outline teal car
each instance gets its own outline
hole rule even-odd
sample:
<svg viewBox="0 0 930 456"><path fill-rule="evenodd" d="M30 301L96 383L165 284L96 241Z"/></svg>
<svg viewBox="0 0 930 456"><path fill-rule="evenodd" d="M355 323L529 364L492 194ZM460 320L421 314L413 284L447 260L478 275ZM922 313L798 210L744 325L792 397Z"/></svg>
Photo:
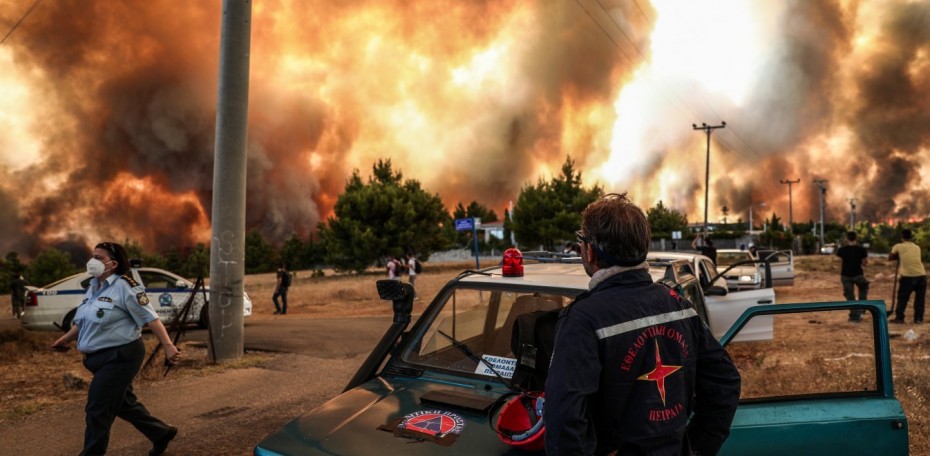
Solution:
<svg viewBox="0 0 930 456"><path fill-rule="evenodd" d="M510 275L507 264L477 271L466 271L449 282L414 323L411 315L413 295L410 285L388 280L378 282L379 296L392 302L395 318L384 336L348 384L343 393L266 437L254 449L255 456L410 454L451 455L508 455L543 454L539 445L515 445L499 432L502 399L511 396L516 364L524 361L514 354L513 330L520 315L562 308L587 287L588 277L579 263L555 260L522 265L523 276ZM719 453L723 455L813 454L822 455L896 455L908 453L907 419L893 394L887 322L882 301L752 306L722 337L743 378L743 391L730 436ZM690 299L706 322L709 318L702 288L686 260L652 261L649 270L654 280L675 288ZM776 327L772 339L730 342L759 318ZM845 321L849 308L866 309L863 322L835 333L824 329ZM707 294L727 293L725 289L710 287ZM795 338L798 330L812 337Z"/></svg>

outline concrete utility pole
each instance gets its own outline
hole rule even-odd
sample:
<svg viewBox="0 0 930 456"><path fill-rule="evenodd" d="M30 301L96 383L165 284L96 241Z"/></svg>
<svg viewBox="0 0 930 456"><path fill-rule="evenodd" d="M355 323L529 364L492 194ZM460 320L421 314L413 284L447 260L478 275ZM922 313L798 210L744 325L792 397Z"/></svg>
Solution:
<svg viewBox="0 0 930 456"><path fill-rule="evenodd" d="M851 198L847 201L849 201L850 207L850 228L851 230L855 230L855 218L856 200L855 198Z"/></svg>
<svg viewBox="0 0 930 456"><path fill-rule="evenodd" d="M246 181L246 150L247 140L251 18L252 2L247 0L224 0L221 27L214 174L213 182L209 316L210 337L208 349L211 361L218 362L240 358L244 352L243 331L243 295Z"/></svg>
<svg viewBox="0 0 930 456"><path fill-rule="evenodd" d="M727 122L721 121L721 125L714 126L710 126L703 122L700 128L696 124L692 124L693 130L704 130L706 134L706 158L705 181L705 199L704 214L703 235L706 239L708 231L707 224L708 226L709 186L709 163L710 139L712 130L720 128L725 128Z"/></svg>
<svg viewBox="0 0 930 456"><path fill-rule="evenodd" d="M824 230L825 194L827 190L825 185L828 181L824 179L814 179L813 182L819 187L820 193L820 231L819 235L820 241L820 245L823 246L824 244Z"/></svg>
<svg viewBox="0 0 930 456"><path fill-rule="evenodd" d="M792 185L800 182L800 179L792 180L787 179L783 179L779 181L782 184L787 184L789 191L789 226L788 224L789 231L793 233L793 208L792 189Z"/></svg>

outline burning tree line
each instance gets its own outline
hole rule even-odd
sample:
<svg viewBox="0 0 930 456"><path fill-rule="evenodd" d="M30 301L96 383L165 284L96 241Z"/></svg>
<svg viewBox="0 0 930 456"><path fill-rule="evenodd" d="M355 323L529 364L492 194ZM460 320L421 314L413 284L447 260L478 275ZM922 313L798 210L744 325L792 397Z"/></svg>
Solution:
<svg viewBox="0 0 930 456"><path fill-rule="evenodd" d="M342 272L361 273L389 257L413 253L425 261L433 252L472 245L471 233L456 233L453 220L475 216L486 222L497 221L497 213L474 201L466 207L460 202L450 215L438 195L426 192L416 180L404 179L402 173L394 170L389 159L376 161L366 183L357 170L353 172L335 206L334 215L317 225L317 236L303 239L295 234L277 246L255 230L248 231L245 240L245 270L247 274L273 272L282 261L292 270L318 269L326 266ZM512 212L504 211L504 238L479 242L483 250L510 248L511 232L519 247L535 249L539 247L555 251L567 240L573 240L584 206L605 194L600 186L584 187L573 160L569 156L562 166L560 175L523 186ZM86 258L77 258L55 248L46 248L28 263L22 262L16 252L10 252L0 262L0 290L7 289L12 278L22 273L32 285L44 285L79 271ZM209 274L210 256L209 246L201 243L187 249L172 245L160 252L146 251L137 241L123 240L131 258L141 259L144 265L166 269L189 278ZM898 238L902 228L912 228L926 255L930 255L930 218L918 223L891 225L860 222L855 229L872 250L885 253ZM813 222L793 224L789 232L774 212L765 222L766 229L756 241L769 247L790 248L795 233L802 236L804 251L815 253L817 239ZM646 211L655 239L669 239L673 231L680 231L688 238L688 220L682 213L659 202ZM713 235L722 238L743 238L746 234L746 225L739 223L724 225ZM838 223L827 223L825 242L839 242L848 228Z"/></svg>

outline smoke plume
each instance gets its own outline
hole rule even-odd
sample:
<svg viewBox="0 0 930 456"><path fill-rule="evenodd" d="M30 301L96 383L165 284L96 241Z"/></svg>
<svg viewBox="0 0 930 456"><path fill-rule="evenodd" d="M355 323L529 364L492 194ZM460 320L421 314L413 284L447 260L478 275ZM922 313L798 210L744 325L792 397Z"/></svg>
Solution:
<svg viewBox="0 0 930 456"><path fill-rule="evenodd" d="M696 222L704 215L704 135L691 129L691 123L727 121L727 128L715 131L712 141L709 218L720 220L722 206L729 207L729 220L745 219L751 206L757 223L774 212L787 221L787 189L779 179L802 179L792 190L795 222L819 217L819 192L812 179L827 179L827 220L845 220L850 197L858 202L857 219L874 221L927 216L930 210L925 179L930 128L930 4L897 0L754 2L750 13L762 57L743 95L736 98L698 77L699 68L674 70L672 78L655 77L663 60L663 23L679 9L667 2L584 0L567 2L473 1L258 2L253 6L246 226L278 242L294 234L306 237L329 215L353 168L366 175L377 158L391 158L396 168L438 194L449 207L474 200L500 211L525 185L558 172L567 155L575 159L588 185L599 182L609 191L628 191L644 207L661 199ZM40 3L0 47L0 182L0 251L16 250L28 256L49 245L78 250L102 239L133 240L154 251L209 241L221 7L218 2L120 2L65 0ZM25 0L0 0L0 29L14 25L32 3ZM735 70L748 56L735 51L737 39L716 49ZM721 7L710 27L727 28L729 11ZM686 37L674 44L683 49L695 45Z"/></svg>

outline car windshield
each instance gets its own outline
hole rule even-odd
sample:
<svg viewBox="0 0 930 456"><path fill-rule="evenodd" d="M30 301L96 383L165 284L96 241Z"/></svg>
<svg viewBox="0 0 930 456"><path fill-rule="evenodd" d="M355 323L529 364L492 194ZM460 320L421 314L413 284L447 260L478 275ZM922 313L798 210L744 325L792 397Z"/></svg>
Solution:
<svg viewBox="0 0 930 456"><path fill-rule="evenodd" d="M735 263L745 261L749 261L753 260L752 255L748 252L738 251L740 252L718 252L716 264L719 266L729 266Z"/></svg>
<svg viewBox="0 0 930 456"><path fill-rule="evenodd" d="M570 302L573 297L556 294L521 291L493 290L467 288L457 288L448 293L436 317L407 350L402 358L407 362L471 374L496 376L478 357L492 365L505 378L511 378L516 361L511 349L511 332L518 315L535 311L542 311L562 308ZM453 345L453 340L462 343L467 349Z"/></svg>

